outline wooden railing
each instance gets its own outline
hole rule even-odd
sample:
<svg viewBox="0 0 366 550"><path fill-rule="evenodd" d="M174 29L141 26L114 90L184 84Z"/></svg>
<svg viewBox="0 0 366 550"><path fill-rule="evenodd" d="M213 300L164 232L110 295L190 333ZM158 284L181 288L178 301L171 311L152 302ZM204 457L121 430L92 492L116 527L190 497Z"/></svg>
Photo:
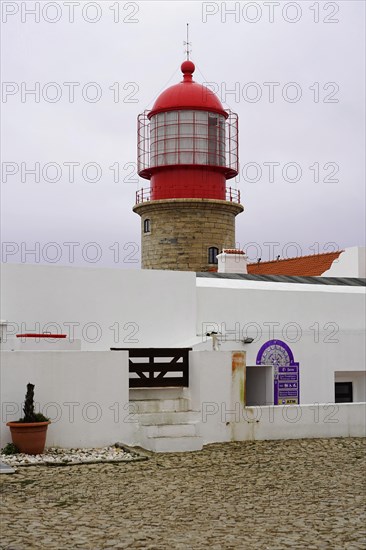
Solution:
<svg viewBox="0 0 366 550"><path fill-rule="evenodd" d="M109 348L113 351L129 351L129 388L148 387L165 387L169 386L180 387L189 387L189 352L192 348Z"/></svg>

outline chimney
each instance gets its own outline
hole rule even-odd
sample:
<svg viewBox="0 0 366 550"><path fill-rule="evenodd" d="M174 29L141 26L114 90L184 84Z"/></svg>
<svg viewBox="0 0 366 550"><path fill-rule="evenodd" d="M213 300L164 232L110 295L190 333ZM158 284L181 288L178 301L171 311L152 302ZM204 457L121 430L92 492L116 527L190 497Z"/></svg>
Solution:
<svg viewBox="0 0 366 550"><path fill-rule="evenodd" d="M218 273L225 273L246 274L248 273L247 268L247 258L244 251L236 249L225 249L217 256L218 264Z"/></svg>

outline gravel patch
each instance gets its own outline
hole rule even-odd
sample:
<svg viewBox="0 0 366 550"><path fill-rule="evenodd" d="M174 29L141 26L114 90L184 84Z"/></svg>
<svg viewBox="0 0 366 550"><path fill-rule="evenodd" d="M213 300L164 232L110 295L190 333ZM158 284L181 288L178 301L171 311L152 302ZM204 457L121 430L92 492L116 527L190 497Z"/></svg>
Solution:
<svg viewBox="0 0 366 550"><path fill-rule="evenodd" d="M147 457L117 446L109 446L107 447L94 449L80 448L71 449L53 448L48 448L43 454L35 455L31 455L20 453L13 455L8 455L0 454L0 461L11 466L34 466L38 465L57 466L89 464L116 462L127 462L146 459Z"/></svg>

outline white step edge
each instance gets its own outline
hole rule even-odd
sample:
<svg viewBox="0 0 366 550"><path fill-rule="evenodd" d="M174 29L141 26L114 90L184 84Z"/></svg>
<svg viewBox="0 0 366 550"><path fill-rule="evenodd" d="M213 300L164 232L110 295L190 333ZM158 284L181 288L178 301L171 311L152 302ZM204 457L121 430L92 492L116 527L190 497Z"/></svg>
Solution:
<svg viewBox="0 0 366 550"><path fill-rule="evenodd" d="M185 424L193 422L201 423L201 414L193 411L182 411L178 412L160 411L162 412L148 413L138 413L135 417L141 426L164 425L176 425Z"/></svg>
<svg viewBox="0 0 366 550"><path fill-rule="evenodd" d="M177 424L166 424L145 426L143 427L147 437L149 438L164 437L194 437L198 435L197 430L198 426L198 422L191 422L193 423Z"/></svg>
<svg viewBox="0 0 366 550"><path fill-rule="evenodd" d="M131 388L129 391L129 397L130 401L137 401L155 399L170 399L189 398L188 388L176 387L168 387L161 388Z"/></svg>
<svg viewBox="0 0 366 550"><path fill-rule="evenodd" d="M161 400L157 399L130 401L133 406L134 412L136 414L148 413L167 412L188 412L190 405L189 400L185 398L179 398L175 399L167 399Z"/></svg>

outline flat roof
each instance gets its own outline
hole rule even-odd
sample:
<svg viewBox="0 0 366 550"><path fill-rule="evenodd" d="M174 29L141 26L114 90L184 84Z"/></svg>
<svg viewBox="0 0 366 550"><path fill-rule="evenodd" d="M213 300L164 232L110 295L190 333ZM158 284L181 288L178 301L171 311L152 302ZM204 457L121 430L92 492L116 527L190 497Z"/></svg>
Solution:
<svg viewBox="0 0 366 550"><path fill-rule="evenodd" d="M350 278L328 277L295 276L275 275L238 274L210 272L197 272L196 277L200 278L223 279L263 282L291 283L302 284L348 286L355 286L362 287L366 286L366 278Z"/></svg>

